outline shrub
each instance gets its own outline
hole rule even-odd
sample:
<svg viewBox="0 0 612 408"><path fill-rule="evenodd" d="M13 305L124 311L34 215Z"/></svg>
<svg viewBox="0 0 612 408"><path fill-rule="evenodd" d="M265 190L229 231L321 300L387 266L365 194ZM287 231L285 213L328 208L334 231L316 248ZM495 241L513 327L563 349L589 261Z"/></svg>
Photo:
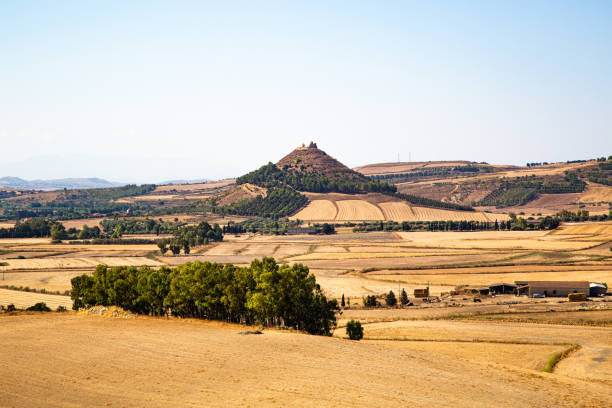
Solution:
<svg viewBox="0 0 612 408"><path fill-rule="evenodd" d="M359 321L352 320L347 323L346 330L346 332L350 340L359 340L363 338L363 329Z"/></svg>
<svg viewBox="0 0 612 408"><path fill-rule="evenodd" d="M15 308L14 304L9 304L6 309L7 312L12 312L16 311L16 306Z"/></svg>
<svg viewBox="0 0 612 408"><path fill-rule="evenodd" d="M39 302L34 305L27 308L26 311L36 311L45 312L49 312L52 310L43 302Z"/></svg>
<svg viewBox="0 0 612 408"><path fill-rule="evenodd" d="M67 308L63 306L62 307L61 305L57 307L56 312L66 312L67 310Z"/></svg>

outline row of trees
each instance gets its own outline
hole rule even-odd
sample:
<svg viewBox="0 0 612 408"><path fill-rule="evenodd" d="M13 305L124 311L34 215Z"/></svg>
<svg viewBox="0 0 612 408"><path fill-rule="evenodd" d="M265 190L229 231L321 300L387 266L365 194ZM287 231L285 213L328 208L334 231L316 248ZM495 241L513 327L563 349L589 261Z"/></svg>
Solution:
<svg viewBox="0 0 612 408"><path fill-rule="evenodd" d="M210 242L219 242L223 240L223 231L219 225L215 223L213 227L208 222L202 222L196 226L184 226L174 232L173 238L169 239L160 239L156 241L161 253L165 254L169 249L174 255L178 255L182 249L185 254L189 254L191 247L208 244Z"/></svg>
<svg viewBox="0 0 612 408"><path fill-rule="evenodd" d="M453 203L444 202L423 197L407 194L401 193L397 193L393 196L395 196L414 205L433 208L438 208L454 210L465 211L475 211L471 206L469 206Z"/></svg>
<svg viewBox="0 0 612 408"><path fill-rule="evenodd" d="M100 224L104 232L111 235L117 228L121 227L122 233L129 234L172 234L185 225L185 223L177 220L173 221L163 221L162 217L157 220L150 218L116 218L112 219L105 219Z"/></svg>
<svg viewBox="0 0 612 408"><path fill-rule="evenodd" d="M57 228L64 228L63 225L56 221L53 221L42 218L36 218L21 222L17 222L14 227L8 228L0 228L0 238L20 238L43 237L48 237L51 235L51 231L54 226Z"/></svg>
<svg viewBox="0 0 612 408"><path fill-rule="evenodd" d="M110 267L99 265L92 276L85 274L72 279L72 296L74 309L99 305L114 305L136 313L160 316L168 315L226 321L247 324L259 323L266 326L280 326L289 327L315 334L329 335L335 327L338 308L336 300L328 300L307 267L299 264L279 266L273 258L264 258L260 260L254 260L249 267L237 267L231 264L203 263L190 263L173 268L162 267L158 271L147 267Z"/></svg>
<svg viewBox="0 0 612 408"><path fill-rule="evenodd" d="M539 219L538 222L531 222L521 217L517 218L515 214L510 214L510 219L506 221L485 222L477 221L454 221L450 220L444 221L418 221L410 222L406 221L401 223L390 221L365 222L355 226L352 231L356 232L389 231L494 231L515 230L536 229L549 230L557 228L561 220L558 216L553 217L549 216Z"/></svg>

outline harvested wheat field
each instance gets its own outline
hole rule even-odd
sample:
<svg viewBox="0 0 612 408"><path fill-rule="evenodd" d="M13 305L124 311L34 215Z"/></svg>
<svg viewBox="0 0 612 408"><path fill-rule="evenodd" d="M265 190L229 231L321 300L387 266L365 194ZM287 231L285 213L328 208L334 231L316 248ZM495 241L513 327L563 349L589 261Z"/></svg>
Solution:
<svg viewBox="0 0 612 408"><path fill-rule="evenodd" d="M507 214L499 214L479 212L447 210L413 206L404 201L388 201L388 197L374 194L364 195L364 199L345 199L350 196L337 194L317 195L309 193L311 200L308 205L289 218L307 221L394 221L398 222L407 221L430 221L439 220L492 222L496 220L500 221L508 219Z"/></svg>
<svg viewBox="0 0 612 408"><path fill-rule="evenodd" d="M384 219L382 212L377 206L366 201L358 200L342 200L336 202L338 209L336 220L341 221L359 220L360 221L372 221Z"/></svg>
<svg viewBox="0 0 612 408"><path fill-rule="evenodd" d="M54 310L61 306L65 307L67 309L71 309L73 304L72 299L68 296L28 292L5 289L0 289L0 305L6 306L12 304L17 308L26 308L35 305L36 303L43 302L50 308Z"/></svg>
<svg viewBox="0 0 612 408"><path fill-rule="evenodd" d="M484 342L482 343L537 344L562 345L580 344L581 349L561 362L555 372L562 373L572 377L588 380L602 381L612 386L612 360L609 356L612 351L612 327L595 327L568 325L552 325L536 323L462 321L435 320L431 321L400 321L365 324L364 338L370 339L393 340L399 344L405 341ZM612 392L608 392L608 398L612 397Z"/></svg>
<svg viewBox="0 0 612 408"><path fill-rule="evenodd" d="M128 257L101 257L79 258L45 258L23 259L15 259L7 260L8 266L0 266L0 270L42 269L48 268L55 269L96 267L96 265L103 264L110 266L121 266L125 265L130 266L158 266L163 265L159 262L145 257Z"/></svg>
<svg viewBox="0 0 612 408"><path fill-rule="evenodd" d="M18 407L45 406L113 406L130 407L155 406L345 406L407 405L417 407L428 407L441 404L462 407L568 406L597 407L611 403L610 395L602 391L602 385L556 374L541 374L525 368L506 370L444 355L380 344L265 330L261 335L239 335L245 328L234 325L189 320L144 318L123 319L69 314L37 314L33 315L1 316L0 332L3 342L0 357L3 373L0 377L0 405Z"/></svg>
<svg viewBox="0 0 612 408"><path fill-rule="evenodd" d="M91 272L92 268L76 269L68 269L64 270L58 269L51 269L41 268L43 269L32 271L14 271L10 270L1 272L0 285L5 285L21 287L27 287L35 289L44 289L48 291L56 291L63 292L71 289L71 279L76 276Z"/></svg>
<svg viewBox="0 0 612 408"><path fill-rule="evenodd" d="M312 220L335 220L337 215L338 210L336 206L333 201L327 200L314 200L309 202L307 206L300 211L295 215L294 215L289 219Z"/></svg>

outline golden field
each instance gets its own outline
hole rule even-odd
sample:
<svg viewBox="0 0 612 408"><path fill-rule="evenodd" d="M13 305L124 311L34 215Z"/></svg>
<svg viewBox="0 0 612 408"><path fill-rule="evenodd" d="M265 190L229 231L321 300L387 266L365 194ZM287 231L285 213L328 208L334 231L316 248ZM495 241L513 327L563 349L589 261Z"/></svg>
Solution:
<svg viewBox="0 0 612 408"><path fill-rule="evenodd" d="M367 197L358 200L354 199L324 199L320 194L316 199L312 199L313 194L309 194L311 200L308 205L290 218L306 221L326 222L333 221L337 222L350 221L427 221L438 220L467 221L494 222L508 219L507 214L497 214L493 213L447 210L415 206L403 201L387 201L377 202L379 198L374 199Z"/></svg>
<svg viewBox="0 0 612 408"><path fill-rule="evenodd" d="M92 272L96 264L170 266L195 261L228 262L243 265L263 256L272 256L282 263L303 263L309 267L328 296L348 299L350 306L341 311L334 337L311 336L290 331L264 330L262 335L240 335L244 326L184 319L137 316L128 319L93 316L85 312L0 314L0 338L4 339L0 359L0 406L134 406L353 406L406 405L418 407L449 404L459 407L520 406L598 407L612 405L612 306L601 300L580 304L569 303L564 299L530 299L508 295L483 298L481 303L474 303L471 296L442 297L439 303L426 303L412 298L413 289L428 286L435 296L461 285L479 286L517 280L583 280L612 282L612 260L609 248L612 223L566 224L554 231L514 232L387 232L355 233L341 227L335 235L266 236L249 234L227 235L224 242L194 248L189 256L162 256L155 245L85 245L53 244L47 239L0 240L0 285L61 292L69 290L71 277ZM0 306L12 303L21 309L42 301L52 308L72 306L68 296L0 289ZM416 305L408 308L363 308L360 301L364 295L378 295L404 288ZM344 327L351 318L363 322L365 339L359 342L346 340ZM555 354L574 349L548 373L541 371Z"/></svg>
<svg viewBox="0 0 612 408"><path fill-rule="evenodd" d="M0 239L0 269L5 278L0 284L61 291L70 290L69 277L93 270L97 264L159 267L163 265L171 266L194 261L229 262L245 266L257 257L272 256L282 263L303 263L309 267L330 296L339 297L343 294L356 298L371 294L379 294L397 289L398 282L410 290L430 284L435 295L459 285L481 285L518 280L585 280L601 282L612 282L612 254L609 248L612 237L612 222L567 224L554 231L419 232L388 232L356 233L340 228L337 234L326 236L267 236L247 234L226 236L224 242L193 248L190 255L161 255L155 245L89 245L51 244L49 239ZM0 304L7 304L1 297Z"/></svg>
<svg viewBox="0 0 612 408"><path fill-rule="evenodd" d="M338 337L322 337L266 329L261 335L239 335L244 327L214 322L140 317L126 319L76 315L71 313L0 316L0 335L4 343L0 355L3 371L0 381L0 405L16 407L47 406L119 406L123 407L162 406L355 406L406 405L418 407L446 404L458 407L551 407L600 407L612 404L609 379L599 377L610 365L599 371L587 365L601 354L597 348L610 331L589 329L578 335L575 327L541 327L534 325L513 325L512 336L538 339L521 344L494 342L453 342L461 338L470 339L474 329L478 335L500 337L489 333L491 328L478 323L437 321L409 325L386 323L365 325L365 335L389 336L406 334L401 330L410 328L409 335L422 338L430 336L435 341L377 340L350 341ZM558 344L540 344L540 330L560 340L588 340L593 346L584 346L562 361L553 374L538 372L539 366L565 346ZM453 336L450 340L438 341L446 332ZM501 333L509 332L501 324Z"/></svg>

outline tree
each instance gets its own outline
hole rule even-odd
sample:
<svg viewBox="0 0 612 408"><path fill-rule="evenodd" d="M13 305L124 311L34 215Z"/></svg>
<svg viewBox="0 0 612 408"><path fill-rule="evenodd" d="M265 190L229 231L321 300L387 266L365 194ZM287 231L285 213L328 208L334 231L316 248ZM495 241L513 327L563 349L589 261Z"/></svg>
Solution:
<svg viewBox="0 0 612 408"><path fill-rule="evenodd" d="M367 296L363 298L363 305L367 307L374 307L378 306L378 303L376 299L376 296L372 295L367 295Z"/></svg>
<svg viewBox="0 0 612 408"><path fill-rule="evenodd" d="M66 232L65 228L62 224L58 223L51 225L50 233L52 240L56 241L60 241L66 238Z"/></svg>
<svg viewBox="0 0 612 408"><path fill-rule="evenodd" d="M357 341L363 338L363 329L359 321L352 320L347 323L346 330L346 332L350 340L357 340Z"/></svg>
<svg viewBox="0 0 612 408"><path fill-rule="evenodd" d="M335 229L334 226L328 223L324 223L322 229L323 234L330 235L328 234L333 234L335 233Z"/></svg>
<svg viewBox="0 0 612 408"><path fill-rule="evenodd" d="M345 307L346 303L345 302L345 297L343 293L342 295L341 302L341 306L344 307Z"/></svg>
<svg viewBox="0 0 612 408"><path fill-rule="evenodd" d="M26 311L36 311L45 312L49 312L52 310L43 302L39 302L34 305L27 308Z"/></svg>
<svg viewBox="0 0 612 408"><path fill-rule="evenodd" d="M183 250L186 256L187 255L190 253L190 249L189 242L185 241L184 243L183 241Z"/></svg>
<svg viewBox="0 0 612 408"><path fill-rule="evenodd" d="M394 306L397 304L397 300L395 295L393 291L391 291L386 295L386 299L385 299L387 306Z"/></svg>
<svg viewBox="0 0 612 408"><path fill-rule="evenodd" d="M409 303L409 300L406 292L405 289L402 289L400 297L400 303L403 305L405 305Z"/></svg>
<svg viewBox="0 0 612 408"><path fill-rule="evenodd" d="M159 248L162 255L164 255L168 250L167 244L167 240L163 239L161 239L157 241L157 245Z"/></svg>
<svg viewBox="0 0 612 408"><path fill-rule="evenodd" d="M176 255L180 254L181 246L181 244L180 243L176 241L172 241L169 246L170 251L174 254L172 255Z"/></svg>

